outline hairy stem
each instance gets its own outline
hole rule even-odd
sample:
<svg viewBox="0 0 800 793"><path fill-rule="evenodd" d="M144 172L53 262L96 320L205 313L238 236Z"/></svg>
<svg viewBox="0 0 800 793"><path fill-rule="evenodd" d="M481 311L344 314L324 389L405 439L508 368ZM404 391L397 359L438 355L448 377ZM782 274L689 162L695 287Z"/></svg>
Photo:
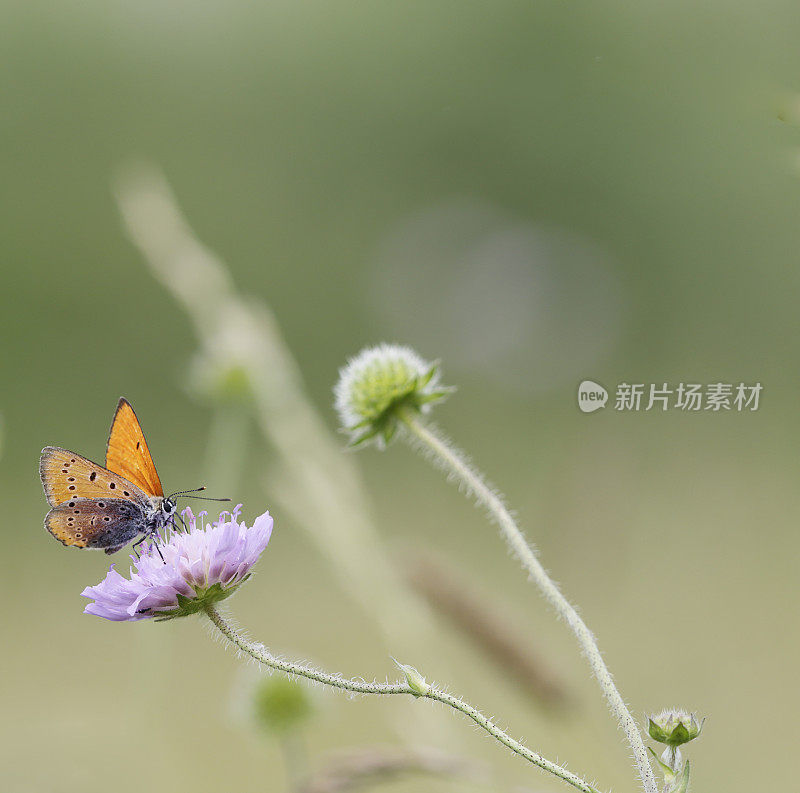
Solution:
<svg viewBox="0 0 800 793"><path fill-rule="evenodd" d="M414 412L402 408L398 414L408 432L408 439L468 492L498 526L503 537L546 599L565 620L575 635L605 696L610 708L623 730L632 750L644 790L648 793L657 793L657 785L640 731L619 692L597 646L596 640L582 619L547 573L501 498L466 460L461 452L454 447L429 425L423 423Z"/></svg>
<svg viewBox="0 0 800 793"><path fill-rule="evenodd" d="M280 659L271 654L263 644L250 641L225 619L213 605L209 604L205 606L205 613L216 627L234 646L260 663L272 669L301 677L348 692L366 694L403 694L437 701L463 713L498 741L526 760L553 774L584 793L599 793L596 789L561 766L546 759L512 738L489 719L468 703L431 685L425 695L415 694L407 682L381 683L346 678L340 675L313 669L304 665Z"/></svg>

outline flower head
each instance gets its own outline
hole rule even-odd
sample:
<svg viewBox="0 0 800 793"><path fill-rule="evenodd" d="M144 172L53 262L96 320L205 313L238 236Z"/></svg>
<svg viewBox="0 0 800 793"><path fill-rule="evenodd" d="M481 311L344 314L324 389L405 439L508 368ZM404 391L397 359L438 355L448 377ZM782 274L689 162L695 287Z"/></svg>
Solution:
<svg viewBox="0 0 800 793"><path fill-rule="evenodd" d="M266 547L271 535L273 521L268 512L256 518L251 528L238 520L240 505L231 513L223 512L215 523L204 526L187 508L183 513L189 531L170 530L164 541L148 547L130 570L130 578L125 578L112 567L102 582L83 591L81 595L93 600L83 611L115 621L132 621L150 618L169 619L198 612L206 606L230 596L249 576L251 569Z"/></svg>
<svg viewBox="0 0 800 793"><path fill-rule="evenodd" d="M650 737L654 740L672 747L678 746L692 740L698 736L702 729L702 722L699 723L695 715L681 709L671 708L650 716L648 722L648 729Z"/></svg>
<svg viewBox="0 0 800 793"><path fill-rule="evenodd" d="M403 408L423 414L429 410L431 403L447 396L452 389L439 385L438 364L425 361L411 349L404 346L384 344L364 349L342 369L335 390L335 405L343 429L350 434L353 446L373 439L381 447L390 441L398 427L398 414Z"/></svg>

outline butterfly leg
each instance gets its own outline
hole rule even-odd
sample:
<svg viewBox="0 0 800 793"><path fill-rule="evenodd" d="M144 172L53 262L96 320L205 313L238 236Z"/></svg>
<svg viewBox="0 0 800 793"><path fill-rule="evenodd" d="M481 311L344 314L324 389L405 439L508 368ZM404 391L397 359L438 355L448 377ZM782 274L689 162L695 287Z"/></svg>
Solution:
<svg viewBox="0 0 800 793"><path fill-rule="evenodd" d="M166 565L166 562L160 549L158 542L159 536L157 532L153 531L150 535L146 535L151 541L157 552L162 561L162 563ZM155 536L155 539L152 538Z"/></svg>
<svg viewBox="0 0 800 793"><path fill-rule="evenodd" d="M136 556L137 562L140 558L140 553L138 549L141 544L146 540L148 535L144 535L132 545L132 550Z"/></svg>
<svg viewBox="0 0 800 793"><path fill-rule="evenodd" d="M138 549L145 541L149 540L155 548L163 563L166 564L158 544L157 539L153 539L154 535L158 539L158 534L154 531L144 535L132 545L132 549L136 557L137 561L142 557Z"/></svg>

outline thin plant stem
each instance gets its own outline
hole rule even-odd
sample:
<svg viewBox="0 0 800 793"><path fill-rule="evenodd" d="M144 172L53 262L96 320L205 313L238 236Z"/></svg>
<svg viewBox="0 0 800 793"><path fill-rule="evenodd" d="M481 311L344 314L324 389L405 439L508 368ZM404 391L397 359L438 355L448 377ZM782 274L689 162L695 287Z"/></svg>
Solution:
<svg viewBox="0 0 800 793"><path fill-rule="evenodd" d="M307 773L306 752L302 735L295 731L282 737L280 742L285 764L289 793L297 793L302 789Z"/></svg>
<svg viewBox="0 0 800 793"><path fill-rule="evenodd" d="M246 408L238 404L224 404L217 407L214 412L208 438L204 461L205 482L211 485L216 493L224 495L234 492L235 484L241 480L241 472L243 468L251 435L251 418Z"/></svg>
<svg viewBox="0 0 800 793"><path fill-rule="evenodd" d="M346 678L340 675L322 671L297 663L277 658L263 644L250 641L241 634L211 603L205 606L205 613L223 636L241 651L265 666L278 671L301 677L351 693L391 695L408 695L437 701L463 713L498 741L523 758L556 776L584 793L599 793L596 789L579 777L533 751L514 739L470 704L434 686L429 686L426 694L418 694L410 686L408 682L382 683Z"/></svg>
<svg viewBox="0 0 800 793"><path fill-rule="evenodd" d="M400 408L398 414L407 432L408 439L470 494L498 526L503 537L546 599L567 623L575 635L599 684L613 714L617 719L632 750L643 788L648 793L657 793L657 785L642 737L634 719L621 696L603 659L593 635L576 610L549 576L526 539L500 496L467 461L462 453L452 445L431 426L422 422L414 412Z"/></svg>

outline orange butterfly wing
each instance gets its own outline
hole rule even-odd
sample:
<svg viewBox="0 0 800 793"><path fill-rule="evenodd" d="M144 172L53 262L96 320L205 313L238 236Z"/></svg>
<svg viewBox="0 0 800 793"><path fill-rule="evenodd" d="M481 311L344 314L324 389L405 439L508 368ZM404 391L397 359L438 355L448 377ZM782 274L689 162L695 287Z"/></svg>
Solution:
<svg viewBox="0 0 800 793"><path fill-rule="evenodd" d="M124 477L149 495L163 496L163 489L138 420L130 404L122 397L118 404L109 435L106 454L106 467L111 471Z"/></svg>
<svg viewBox="0 0 800 793"><path fill-rule="evenodd" d="M52 508L76 498L94 499L101 498L119 498L148 504L148 499L141 489L127 479L112 472L73 452L57 447L44 447L40 461L40 474L47 500Z"/></svg>

